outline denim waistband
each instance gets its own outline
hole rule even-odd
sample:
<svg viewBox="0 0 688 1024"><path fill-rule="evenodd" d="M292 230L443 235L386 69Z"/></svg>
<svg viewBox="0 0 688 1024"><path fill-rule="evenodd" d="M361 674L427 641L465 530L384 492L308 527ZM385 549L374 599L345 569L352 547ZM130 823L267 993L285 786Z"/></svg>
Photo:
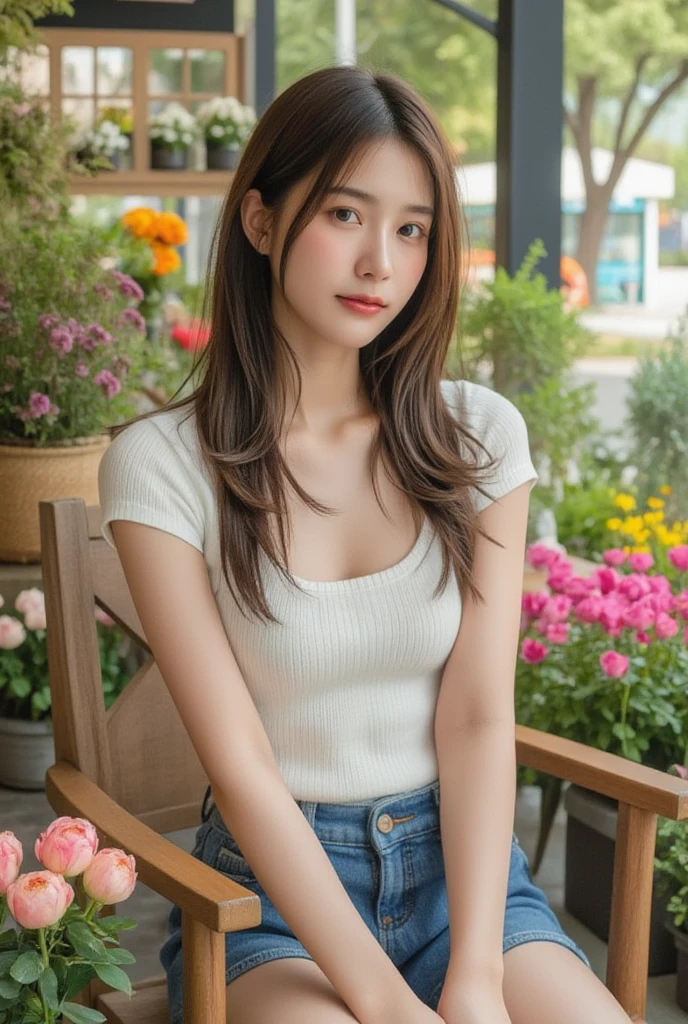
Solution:
<svg viewBox="0 0 688 1024"><path fill-rule="evenodd" d="M432 783L418 789L363 802L335 803L295 800L302 812L321 841L349 845L373 845L380 849L395 845L398 841L436 829L439 823L439 779ZM207 788L203 804L202 816L204 821L211 819L214 825L229 832L213 799L210 787Z"/></svg>

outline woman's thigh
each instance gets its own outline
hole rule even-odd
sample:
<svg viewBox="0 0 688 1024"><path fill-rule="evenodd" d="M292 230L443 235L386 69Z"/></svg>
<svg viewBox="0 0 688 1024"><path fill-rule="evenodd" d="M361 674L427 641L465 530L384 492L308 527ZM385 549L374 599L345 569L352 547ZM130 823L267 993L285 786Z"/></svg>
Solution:
<svg viewBox="0 0 688 1024"><path fill-rule="evenodd" d="M321 970L312 960L284 958L264 963L244 973L227 986L227 1024L311 1024L355 1024L356 1020Z"/></svg>

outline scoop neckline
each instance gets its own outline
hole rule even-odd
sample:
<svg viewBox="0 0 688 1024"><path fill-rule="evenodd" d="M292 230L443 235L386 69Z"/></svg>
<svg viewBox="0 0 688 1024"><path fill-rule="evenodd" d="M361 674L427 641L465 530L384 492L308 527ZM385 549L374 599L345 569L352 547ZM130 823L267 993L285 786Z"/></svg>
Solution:
<svg viewBox="0 0 688 1024"><path fill-rule="evenodd" d="M316 581L310 580L291 574L294 581L299 587L312 592L353 592L363 590L396 580L406 575L415 569L426 552L425 542L432 531L432 527L428 518L424 516L418 536L411 550L398 562L392 566L374 573L340 580ZM261 555L269 562L262 550ZM272 569L277 571L271 562Z"/></svg>

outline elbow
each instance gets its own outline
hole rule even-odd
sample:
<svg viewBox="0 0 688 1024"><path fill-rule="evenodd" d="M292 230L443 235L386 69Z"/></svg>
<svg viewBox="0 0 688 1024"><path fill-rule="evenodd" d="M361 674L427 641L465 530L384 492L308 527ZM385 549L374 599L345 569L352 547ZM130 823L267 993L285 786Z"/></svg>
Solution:
<svg viewBox="0 0 688 1024"><path fill-rule="evenodd" d="M434 736L436 746L438 750L445 747L455 747L458 741L480 737L488 738L494 735L500 737L500 741L504 743L504 736L512 737L515 748L515 718L501 715L485 713L478 713L473 715L435 721Z"/></svg>

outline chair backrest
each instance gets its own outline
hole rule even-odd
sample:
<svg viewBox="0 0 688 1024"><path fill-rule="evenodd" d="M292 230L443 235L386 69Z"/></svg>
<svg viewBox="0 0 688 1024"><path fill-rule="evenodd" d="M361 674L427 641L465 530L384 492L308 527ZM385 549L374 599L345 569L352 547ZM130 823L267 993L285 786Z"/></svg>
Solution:
<svg viewBox="0 0 688 1024"><path fill-rule="evenodd" d="M56 760L66 760L87 775L124 808L160 833L198 825L207 779L152 655L136 672L116 701L106 711L103 694L95 610L98 605L144 649L150 650L132 600L118 556L102 537L100 506L87 506L81 498L39 502L43 577L46 608L47 641Z"/></svg>

